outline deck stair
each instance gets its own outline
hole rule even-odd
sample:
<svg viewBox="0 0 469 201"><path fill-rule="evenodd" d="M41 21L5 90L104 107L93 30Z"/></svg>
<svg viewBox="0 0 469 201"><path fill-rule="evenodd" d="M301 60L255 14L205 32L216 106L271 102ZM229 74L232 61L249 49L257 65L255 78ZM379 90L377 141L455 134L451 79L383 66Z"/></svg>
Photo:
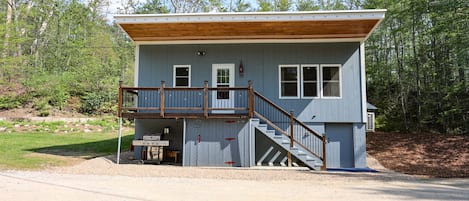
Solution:
<svg viewBox="0 0 469 201"><path fill-rule="evenodd" d="M296 142L293 147L290 147L290 140L287 136L277 133L273 129L269 129L267 124L261 123L259 119L252 119L251 121L253 126L260 132L287 151L291 153L296 159L304 163L304 165L311 169L320 170L323 164L321 159L313 155L303 148L304 147L298 146Z"/></svg>

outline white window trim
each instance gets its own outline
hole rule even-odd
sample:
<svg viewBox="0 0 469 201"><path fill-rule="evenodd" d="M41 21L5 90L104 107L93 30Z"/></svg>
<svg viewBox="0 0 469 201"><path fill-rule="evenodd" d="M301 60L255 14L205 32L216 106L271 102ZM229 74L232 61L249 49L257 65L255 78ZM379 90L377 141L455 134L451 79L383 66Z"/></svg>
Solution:
<svg viewBox="0 0 469 201"><path fill-rule="evenodd" d="M301 78L301 98L304 99L319 99L321 94L320 87L320 81L322 84L322 81L319 76L320 74L320 69L319 64L303 64L300 66L301 70L300 76ZM304 96L304 77L303 68L306 67L313 67L317 69L316 71L317 85L316 84L317 90L317 96Z"/></svg>
<svg viewBox="0 0 469 201"><path fill-rule="evenodd" d="M176 69L179 68L188 68L188 86L183 86L186 87L191 87L191 65L173 65L173 87L183 87L181 86L176 86Z"/></svg>
<svg viewBox="0 0 469 201"><path fill-rule="evenodd" d="M321 64L320 67L320 97L323 99L342 99L342 92L343 94L342 85L342 81L343 83L342 76L342 65L340 64ZM324 91L324 87L323 85L324 81L323 76L323 68L325 67L338 67L339 71L339 91L340 89L339 97L324 96L323 91Z"/></svg>
<svg viewBox="0 0 469 201"><path fill-rule="evenodd" d="M299 66L301 65L295 64L280 64L278 70L278 89L279 99L299 99L300 97L300 89L301 85L300 80L300 71ZM295 67L297 70L297 96L282 96L281 89L281 68L285 68L287 67Z"/></svg>
<svg viewBox="0 0 469 201"><path fill-rule="evenodd" d="M373 112L367 112L367 118L367 122L365 123L366 127L366 131L376 132L375 131L375 113ZM371 121L368 121L370 117L368 117L369 116L371 116Z"/></svg>

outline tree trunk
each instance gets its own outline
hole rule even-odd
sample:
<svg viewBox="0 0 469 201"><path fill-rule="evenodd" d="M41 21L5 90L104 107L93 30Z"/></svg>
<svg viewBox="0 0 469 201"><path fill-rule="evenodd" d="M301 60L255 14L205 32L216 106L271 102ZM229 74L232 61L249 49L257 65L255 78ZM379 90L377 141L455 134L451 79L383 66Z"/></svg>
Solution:
<svg viewBox="0 0 469 201"><path fill-rule="evenodd" d="M4 39L3 50L2 54L2 58L6 58L8 56L8 52L9 40L11 32L11 27L13 12L13 8L14 4L13 0L7 0L7 9L5 27L6 27Z"/></svg>

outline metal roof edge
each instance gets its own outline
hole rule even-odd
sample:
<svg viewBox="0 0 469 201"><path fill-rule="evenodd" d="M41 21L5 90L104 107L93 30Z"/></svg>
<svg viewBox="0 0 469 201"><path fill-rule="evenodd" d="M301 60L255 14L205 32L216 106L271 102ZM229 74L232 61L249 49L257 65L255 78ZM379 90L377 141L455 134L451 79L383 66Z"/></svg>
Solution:
<svg viewBox="0 0 469 201"><path fill-rule="evenodd" d="M134 24L145 23L169 23L190 22L194 23L201 22L225 22L274 21L306 21L311 20L315 21L334 20L356 20L375 19L379 20L383 19L386 11L386 9L371 9L367 10L348 10L326 11L312 11L290 12L232 12L210 13L183 13L161 14L142 14L120 15L115 15L114 17L116 24L126 24L130 23Z"/></svg>

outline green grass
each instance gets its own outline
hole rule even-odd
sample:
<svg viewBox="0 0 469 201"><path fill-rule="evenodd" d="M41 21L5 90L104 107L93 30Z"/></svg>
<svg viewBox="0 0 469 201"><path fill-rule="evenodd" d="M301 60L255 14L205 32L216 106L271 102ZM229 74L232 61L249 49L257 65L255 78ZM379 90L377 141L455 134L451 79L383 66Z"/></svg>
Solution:
<svg viewBox="0 0 469 201"><path fill-rule="evenodd" d="M117 132L111 133L81 133L61 134L39 133L0 133L0 168L7 169L38 169L49 166L57 166L65 164L65 160L58 157L49 157L33 153L40 153L63 156L70 157L90 158L113 154L117 151ZM131 134L123 134L122 151L128 150L130 142L133 137Z"/></svg>

